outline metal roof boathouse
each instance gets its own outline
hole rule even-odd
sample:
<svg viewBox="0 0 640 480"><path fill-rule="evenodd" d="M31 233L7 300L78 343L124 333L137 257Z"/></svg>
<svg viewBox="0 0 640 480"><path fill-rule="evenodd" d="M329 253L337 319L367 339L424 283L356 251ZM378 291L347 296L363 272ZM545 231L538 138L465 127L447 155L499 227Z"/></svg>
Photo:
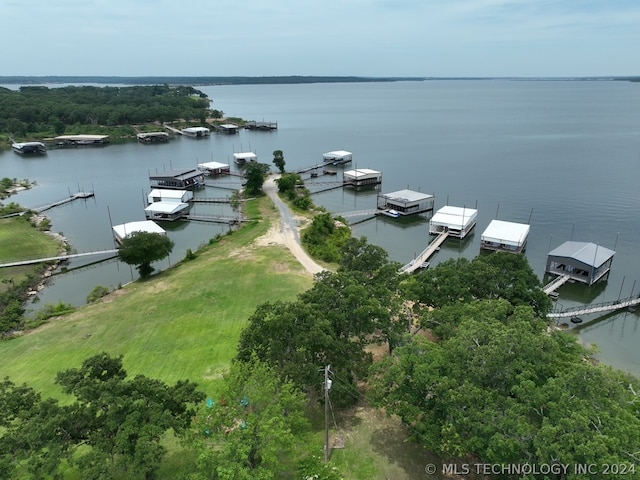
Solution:
<svg viewBox="0 0 640 480"><path fill-rule="evenodd" d="M202 187L204 184L204 174L196 169L187 169L185 170L173 170L154 175L150 175L150 181L152 188L187 189L196 189Z"/></svg>
<svg viewBox="0 0 640 480"><path fill-rule="evenodd" d="M210 130L205 127L188 127L181 130L183 135L195 138L202 138L210 136Z"/></svg>
<svg viewBox="0 0 640 480"><path fill-rule="evenodd" d="M137 221L113 226L112 228L116 242L121 245L124 239L136 232L140 232L157 233L162 235L166 235L166 231L151 220L144 221Z"/></svg>
<svg viewBox="0 0 640 480"><path fill-rule="evenodd" d="M432 210L434 209L435 197L431 194L427 194L406 189L394 192L378 195L377 200L377 209L384 210L392 209L396 211L401 215L410 215Z"/></svg>
<svg viewBox="0 0 640 480"><path fill-rule="evenodd" d="M323 154L323 162L327 164L342 164L347 163L352 161L352 152L341 150L333 151Z"/></svg>
<svg viewBox="0 0 640 480"><path fill-rule="evenodd" d="M591 285L606 277L610 270L615 251L609 249L593 243L572 241L568 241L551 251L548 255L545 272L563 276L567 275L570 279Z"/></svg>
<svg viewBox="0 0 640 480"><path fill-rule="evenodd" d="M226 174L230 173L230 165L228 164L213 161L211 162L199 163L197 166L198 170L207 175L217 175Z"/></svg>
<svg viewBox="0 0 640 480"><path fill-rule="evenodd" d="M169 140L169 134L166 132L142 132L136 134L137 140L141 143L145 144L158 143L167 143Z"/></svg>
<svg viewBox="0 0 640 480"><path fill-rule="evenodd" d="M245 165L244 164L248 161L255 162L258 158L256 154L252 152L239 152L237 153L233 153L234 163L239 166Z"/></svg>
<svg viewBox="0 0 640 480"><path fill-rule="evenodd" d="M486 250L516 253L522 253L525 249L529 233L530 225L503 221L494 219L481 235L481 248Z"/></svg>
<svg viewBox="0 0 640 480"><path fill-rule="evenodd" d="M352 170L346 171L343 174L343 185L348 186L354 186L356 187L382 184L382 173L378 171L369 169L356 169Z"/></svg>
<svg viewBox="0 0 640 480"><path fill-rule="evenodd" d="M444 232L448 232L449 236L456 237L462 239L473 229L476 224L477 218L477 210L464 207L444 206L437 211L430 220L429 229L429 234L439 234Z"/></svg>

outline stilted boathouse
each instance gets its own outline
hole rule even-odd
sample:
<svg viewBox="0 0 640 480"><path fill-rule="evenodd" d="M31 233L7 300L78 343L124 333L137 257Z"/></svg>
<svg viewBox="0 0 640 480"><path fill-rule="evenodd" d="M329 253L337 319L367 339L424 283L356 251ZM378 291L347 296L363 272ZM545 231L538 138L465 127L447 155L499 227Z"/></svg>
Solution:
<svg viewBox="0 0 640 480"><path fill-rule="evenodd" d="M166 235L166 231L154 222L150 220L144 221L137 221L113 226L112 229L115 239L118 244L122 244L123 240L134 233L139 232L157 233L162 235Z"/></svg>
<svg viewBox="0 0 640 480"><path fill-rule="evenodd" d="M343 174L343 186L352 186L356 187L377 185L382 183L382 173L378 171L370 169L356 169L352 170L346 171Z"/></svg>
<svg viewBox="0 0 640 480"><path fill-rule="evenodd" d="M323 162L326 164L343 164L348 163L352 161L352 152L341 150L333 151L323 154Z"/></svg>
<svg viewBox="0 0 640 480"><path fill-rule="evenodd" d="M228 164L212 161L213 162L199 163L197 166L198 170L207 175L217 175L226 174L230 173L230 165Z"/></svg>
<svg viewBox="0 0 640 480"><path fill-rule="evenodd" d="M530 225L503 221L494 219L484 231L481 236L481 248L486 250L516 253L522 253L525 249L529 233Z"/></svg>
<svg viewBox="0 0 640 480"><path fill-rule="evenodd" d="M400 215L410 215L432 210L434 209L435 197L431 194L427 194L415 191L405 189L394 192L377 195L377 208L380 210L394 210Z"/></svg>
<svg viewBox="0 0 640 480"><path fill-rule="evenodd" d="M602 279L607 277L610 270L615 251L609 249L593 243L571 241L567 241L550 252L547 259L545 272L562 276L567 276L573 280L591 285Z"/></svg>
<svg viewBox="0 0 640 480"><path fill-rule="evenodd" d="M477 218L477 210L464 207L444 206L437 211L430 220L429 229L429 234L439 234L443 232L448 232L449 236L456 237L462 239L473 229L476 224Z"/></svg>
<svg viewBox="0 0 640 480"><path fill-rule="evenodd" d="M178 189L182 190L187 189L194 189L201 188L204 184L204 178L203 173L196 169L187 169L185 170L173 170L154 175L150 175L150 181L152 188Z"/></svg>

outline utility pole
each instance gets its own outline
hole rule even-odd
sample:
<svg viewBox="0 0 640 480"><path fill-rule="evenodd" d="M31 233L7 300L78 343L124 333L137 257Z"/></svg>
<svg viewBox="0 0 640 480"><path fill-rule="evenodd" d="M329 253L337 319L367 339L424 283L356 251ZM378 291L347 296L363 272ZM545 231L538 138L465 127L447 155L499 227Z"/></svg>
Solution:
<svg viewBox="0 0 640 480"><path fill-rule="evenodd" d="M324 371L324 392L325 414L325 454L324 456L326 464L329 460L329 454L330 450L329 443L329 391L331 387L331 380L329 379L330 365L326 365Z"/></svg>

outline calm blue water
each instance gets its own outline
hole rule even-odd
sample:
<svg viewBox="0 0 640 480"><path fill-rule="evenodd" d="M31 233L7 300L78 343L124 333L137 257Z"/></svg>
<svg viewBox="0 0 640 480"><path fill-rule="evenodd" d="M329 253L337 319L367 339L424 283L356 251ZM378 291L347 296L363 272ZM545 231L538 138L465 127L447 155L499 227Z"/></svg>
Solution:
<svg viewBox="0 0 640 480"><path fill-rule="evenodd" d="M200 87L227 116L279 122L276 132L243 132L235 136L216 135L207 140L177 139L168 145L146 146L130 143L103 148L50 151L46 158L25 159L8 151L0 155L0 175L37 180L39 186L12 199L31 207L60 198L79 188L94 188L96 200L68 205L48 212L56 231L63 231L79 251L111 246L109 211L114 224L143 219L143 193L148 192L148 173L157 169L187 167L209 160L230 162L232 152L253 150L264 163L271 163L273 150L283 150L288 170L317 164L325 151L344 149L354 152L353 167L377 169L383 172L382 193L407 188L435 194L437 208L446 204L479 209L476 233L461 242L450 238L431 260L434 265L445 259L478 256L480 236L492 218L532 224L526 255L535 271L542 278L548 251L569 239L594 242L617 251L608 283L591 288L569 284L561 288L558 308L610 300L640 292L640 238L638 173L640 169L640 84L623 82L511 81L433 81L425 82ZM583 341L599 343L602 361L640 374L638 314L612 315L580 331ZM379 218L354 226L354 234L386 248L392 259L406 263L429 243L428 222L424 217L406 221ZM82 304L92 284L113 285L131 280L130 267L115 263L61 277L42 294L42 302L62 300ZM375 208L377 191L355 192L341 189L315 195L313 201L337 213ZM169 233L178 245L170 261L181 259L187 248L195 248L227 227L193 223Z"/></svg>

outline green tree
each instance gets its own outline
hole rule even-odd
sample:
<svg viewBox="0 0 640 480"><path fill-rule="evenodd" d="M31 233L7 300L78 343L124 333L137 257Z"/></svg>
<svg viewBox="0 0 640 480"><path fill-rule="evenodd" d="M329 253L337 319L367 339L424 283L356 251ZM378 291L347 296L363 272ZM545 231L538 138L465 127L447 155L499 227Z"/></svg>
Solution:
<svg viewBox="0 0 640 480"><path fill-rule="evenodd" d="M285 162L284 155L282 150L275 150L273 153L273 164L277 167L282 175L285 171Z"/></svg>
<svg viewBox="0 0 640 480"><path fill-rule="evenodd" d="M169 386L161 381L139 375L129 380L122 364L122 357L114 358L103 352L84 361L81 368L68 370L58 373L56 382L61 385L64 393L74 395L77 400L68 410L74 426L72 441L77 446L84 444L91 446L90 450L76 451L69 460L80 468L85 479L120 478L131 474L150 479L166 450L160 443L166 431L172 429L179 434L189 426L194 412L189 405L204 400L204 394L196 391L196 384L186 381L180 381L174 386Z"/></svg>
<svg viewBox="0 0 640 480"><path fill-rule="evenodd" d="M152 262L161 260L167 257L171 252L174 246L174 242L165 235L152 232L148 232L138 231L124 238L118 254L120 259L124 262L131 265L136 265L141 277L148 277L153 271Z"/></svg>
<svg viewBox="0 0 640 480"><path fill-rule="evenodd" d="M269 165L256 162L248 162L245 166L245 175L246 181L245 190L248 195L258 195L262 194L262 186L269 171Z"/></svg>
<svg viewBox="0 0 640 480"><path fill-rule="evenodd" d="M269 366L253 357L247 362L234 362L229 373L224 379L224 384L218 396L200 408L190 431L187 443L198 451L197 472L188 477L193 480L199 479L244 480L280 478L282 472L293 469L290 460L300 434L309 428L305 415L305 396L292 382L284 380Z"/></svg>

